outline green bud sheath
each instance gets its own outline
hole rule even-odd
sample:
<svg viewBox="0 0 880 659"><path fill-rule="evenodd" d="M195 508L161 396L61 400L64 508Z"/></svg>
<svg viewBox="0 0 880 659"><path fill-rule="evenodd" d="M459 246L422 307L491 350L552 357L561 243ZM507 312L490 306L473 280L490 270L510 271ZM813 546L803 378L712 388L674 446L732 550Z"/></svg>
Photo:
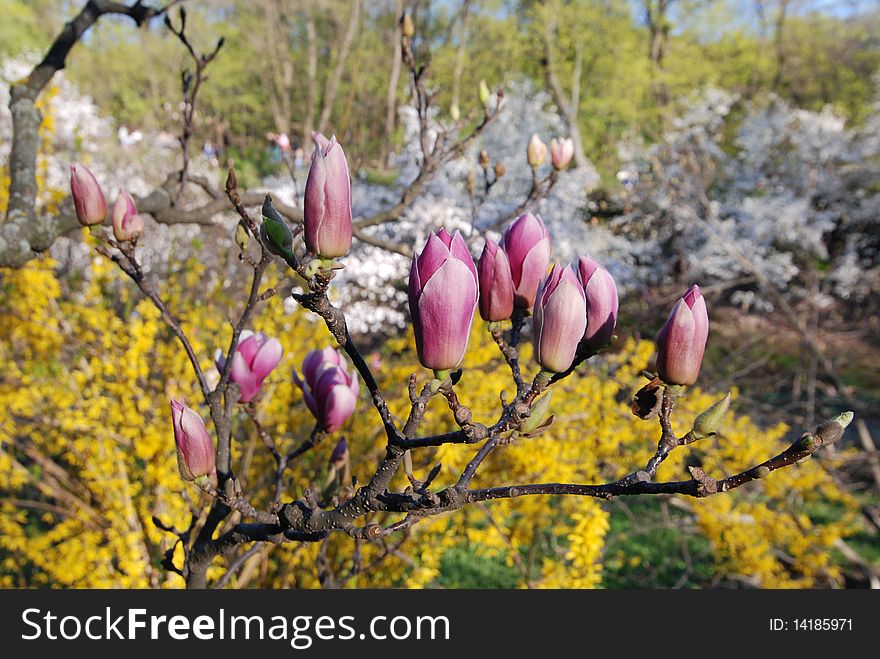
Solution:
<svg viewBox="0 0 880 659"><path fill-rule="evenodd" d="M533 431L541 425L548 413L553 392L549 392L540 398L531 406L530 415L523 423L518 430L522 433L528 433Z"/></svg>
<svg viewBox="0 0 880 659"><path fill-rule="evenodd" d="M730 407L731 403L731 396L729 392L725 397L717 401L707 409L698 415L694 421L692 432L696 439L702 439L716 433L720 427L723 419Z"/></svg>

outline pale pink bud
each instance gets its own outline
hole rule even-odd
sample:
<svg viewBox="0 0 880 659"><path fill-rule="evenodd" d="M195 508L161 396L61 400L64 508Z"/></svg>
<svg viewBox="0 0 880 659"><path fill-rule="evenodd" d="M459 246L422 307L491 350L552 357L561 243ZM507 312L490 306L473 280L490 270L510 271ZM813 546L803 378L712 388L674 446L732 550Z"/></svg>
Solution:
<svg viewBox="0 0 880 659"><path fill-rule="evenodd" d="M556 263L538 292L534 310L533 325L533 342L535 359L544 369L555 372L565 371L572 364L577 348L586 328L586 302L583 289L570 266L563 267Z"/></svg>
<svg viewBox="0 0 880 659"><path fill-rule="evenodd" d="M657 369L659 378L670 385L693 385L699 374L708 335L709 323L706 305L698 285L693 285L676 304L657 338Z"/></svg>
<svg viewBox="0 0 880 659"><path fill-rule="evenodd" d="M138 215L134 200L127 192L120 188L113 208L112 217L112 225L114 235L117 241L122 242L133 240L141 236L144 229L144 220Z"/></svg>
<svg viewBox="0 0 880 659"><path fill-rule="evenodd" d="M346 255L351 248L352 234L351 184L345 153L334 136L330 140L318 133L312 133L316 146L305 188L304 203L304 240L309 251L319 256L330 259Z"/></svg>
<svg viewBox="0 0 880 659"><path fill-rule="evenodd" d="M527 161L532 168L536 168L541 166L545 162L547 153L547 147L536 133L534 133L529 142L527 149Z"/></svg>
<svg viewBox="0 0 880 659"><path fill-rule="evenodd" d="M527 213L518 217L506 230L503 236L501 245L507 255L515 290L515 306L531 310L534 304L538 287L546 276L550 263L551 248L549 235L543 221L540 216Z"/></svg>
<svg viewBox="0 0 880 659"><path fill-rule="evenodd" d="M470 331L478 302L479 289L476 266L459 231L452 235L442 228L435 234L431 234L422 252L414 254L409 281L409 304L415 332L416 344L420 362L427 368L439 371L457 368L463 359L468 343Z"/></svg>
<svg viewBox="0 0 880 659"><path fill-rule="evenodd" d="M200 415L179 401L171 399L172 417L180 477L187 481L192 481L202 477L209 476L215 471L215 449L211 438Z"/></svg>
<svg viewBox="0 0 880 659"><path fill-rule="evenodd" d="M88 168L80 164L73 164L71 169L70 185L78 221L84 226L100 224L106 219L108 212L108 206L102 190L96 178Z"/></svg>
<svg viewBox="0 0 880 659"><path fill-rule="evenodd" d="M558 170L562 170L566 168L571 161L574 153L574 147L573 140L569 138L559 139L553 138L550 143L551 162L554 168Z"/></svg>

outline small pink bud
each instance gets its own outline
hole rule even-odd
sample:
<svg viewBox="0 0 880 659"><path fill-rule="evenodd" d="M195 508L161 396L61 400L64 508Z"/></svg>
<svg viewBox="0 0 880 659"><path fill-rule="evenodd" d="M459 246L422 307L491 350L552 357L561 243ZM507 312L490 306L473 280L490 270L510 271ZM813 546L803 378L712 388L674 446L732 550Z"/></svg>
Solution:
<svg viewBox="0 0 880 659"><path fill-rule="evenodd" d="M144 220L138 215L134 200L127 192L120 188L113 208L112 217L112 225L114 235L117 241L122 242L134 240L142 235L144 228Z"/></svg>
<svg viewBox="0 0 880 659"><path fill-rule="evenodd" d="M657 337L657 369L659 378L670 385L693 385L699 374L707 340L709 327L707 308L699 286L693 285L674 306L669 317Z"/></svg>
<svg viewBox="0 0 880 659"><path fill-rule="evenodd" d="M419 360L427 368L437 371L457 368L463 359L468 343L470 331L478 302L479 288L476 267L462 236L457 230L452 236L442 228L435 234L431 234L422 252L414 254L409 281L409 304L412 317Z"/></svg>
<svg viewBox="0 0 880 659"><path fill-rule="evenodd" d="M346 439L342 437L334 448L328 462L328 466L332 466L338 471L342 471L344 467L349 461L349 451Z"/></svg>
<svg viewBox="0 0 880 659"><path fill-rule="evenodd" d="M535 359L546 370L556 372L566 371L572 363L578 346L587 326L585 294L570 266L563 267L556 263L539 290L535 305L533 321L533 342Z"/></svg>
<svg viewBox="0 0 880 659"><path fill-rule="evenodd" d="M559 139L553 138L550 143L551 163L556 170L562 170L566 168L571 161L574 153L574 147L573 140L569 138Z"/></svg>
<svg viewBox="0 0 880 659"><path fill-rule="evenodd" d="M108 212L108 206L102 190L96 178L88 168L79 164L73 164L71 169L70 185L78 220L84 226L100 224L106 219Z"/></svg>
<svg viewBox="0 0 880 659"><path fill-rule="evenodd" d="M335 136L329 140L319 133L312 133L315 146L311 168L306 182L304 201L304 240L309 251L321 257L330 259L346 255L350 250L352 237L351 183L346 157Z"/></svg>
<svg viewBox="0 0 880 659"><path fill-rule="evenodd" d="M202 477L209 476L215 471L215 449L211 438L201 417L194 411L179 401L171 399L172 416L179 472L182 479L192 481Z"/></svg>
<svg viewBox="0 0 880 659"><path fill-rule="evenodd" d="M530 213L525 213L517 218L505 231L501 244L508 258L515 291L515 304L519 307L531 310L534 304L538 287L546 276L550 263L551 248L549 235L541 217Z"/></svg>

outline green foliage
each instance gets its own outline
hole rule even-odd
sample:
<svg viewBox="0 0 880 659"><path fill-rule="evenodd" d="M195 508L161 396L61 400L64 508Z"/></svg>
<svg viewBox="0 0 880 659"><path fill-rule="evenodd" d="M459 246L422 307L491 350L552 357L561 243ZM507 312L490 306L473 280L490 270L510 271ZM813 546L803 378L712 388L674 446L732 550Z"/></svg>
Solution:
<svg viewBox="0 0 880 659"><path fill-rule="evenodd" d="M436 580L436 585L443 588L485 588L489 589L500 588L515 588L519 584L520 578L515 569L506 562L503 557L481 555L475 548L464 545L451 548L445 552L440 562L440 573Z"/></svg>
<svg viewBox="0 0 880 659"><path fill-rule="evenodd" d="M777 41L773 12L768 9L760 25L733 0L706 3L684 2L667 19L670 29L661 65L653 68L649 56L649 35L642 9L621 0L519 1L480 0L469 3L466 23L462 3L434 3L416 12L414 44L418 65L429 65L431 85L441 112L448 113L457 85L462 115L478 110L477 84L483 78L494 88L514 79L530 78L538 88L547 88L544 31L551 17L556 27L553 49L554 70L567 96L578 86L577 111L585 152L607 178L612 178L618 159L616 144L621 137L657 139L666 109L657 106L653 85L663 85L673 103L687 99L692 91L711 84L735 91L747 98L772 91L812 111L829 104L855 124L865 119L871 107L880 54L875 38L880 20L876 12L850 17L819 13L788 15ZM336 70L340 45L351 11L351 3L333 0L306 11L299 0L220 0L188 3L188 32L200 52L210 50L221 35L227 39L223 51L209 69L210 79L201 91L196 129L200 138L233 144L259 177L267 168L250 149L263 149L267 131L288 132L296 144L304 139L311 96L313 129L324 108L326 85ZM72 51L67 74L123 125L178 130L181 70L193 66L182 46L157 21L136 32L126 19L104 19L91 29L88 39ZM386 142L385 119L395 23L395 1L386 0L363 5L349 57L344 63L326 129L338 134L357 164L378 163ZM77 7L55 0L10 0L0 30L0 55L43 48ZM314 17L317 85L309 93L307 15ZM397 103L408 102L408 74L402 71L397 88ZM396 128L391 141L401 138ZM579 62L580 78L573 77Z"/></svg>

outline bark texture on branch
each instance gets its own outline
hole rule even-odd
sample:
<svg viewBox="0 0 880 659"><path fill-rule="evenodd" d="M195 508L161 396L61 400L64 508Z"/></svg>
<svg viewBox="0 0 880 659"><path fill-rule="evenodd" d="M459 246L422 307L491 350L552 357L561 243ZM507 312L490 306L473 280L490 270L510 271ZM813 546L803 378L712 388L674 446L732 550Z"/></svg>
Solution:
<svg viewBox="0 0 880 659"><path fill-rule="evenodd" d="M12 115L13 137L9 160L10 187L7 214L0 227L0 266L20 267L38 253L47 250L63 231L56 219L38 215L36 208L37 187L36 164L39 145L39 127L43 118L37 107L37 99L56 73L65 67L68 54L90 27L105 14L128 15L138 26L163 13L178 0L159 8L146 5L139 1L129 4L107 0L89 0L76 16L65 25L42 60L27 77L11 86L9 107Z"/></svg>

